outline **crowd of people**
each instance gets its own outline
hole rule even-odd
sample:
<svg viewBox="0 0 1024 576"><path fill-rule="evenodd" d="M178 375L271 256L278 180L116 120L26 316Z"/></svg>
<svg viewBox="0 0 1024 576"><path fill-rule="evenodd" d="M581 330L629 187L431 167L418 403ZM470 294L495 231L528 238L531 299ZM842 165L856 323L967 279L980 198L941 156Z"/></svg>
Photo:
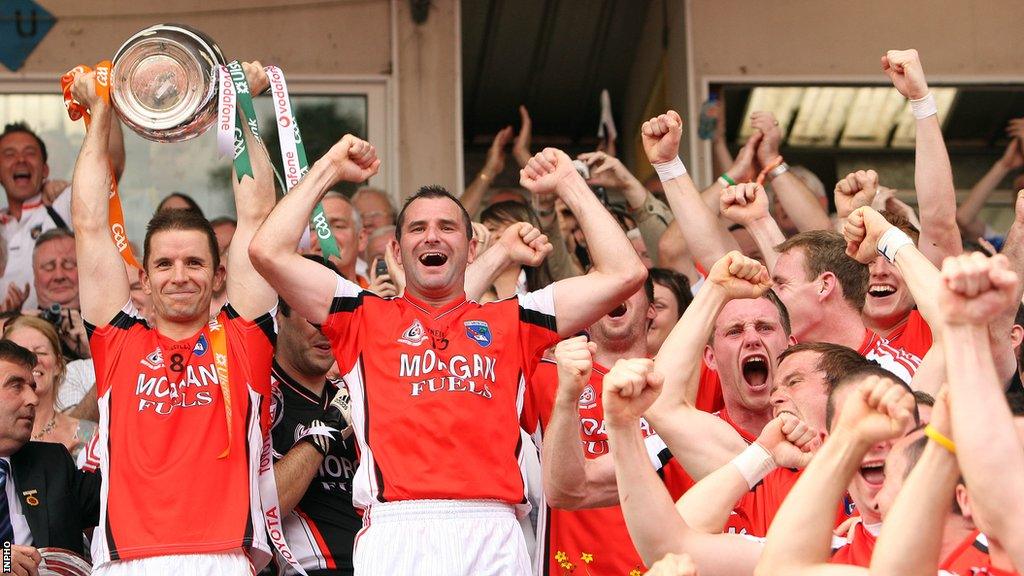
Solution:
<svg viewBox="0 0 1024 576"><path fill-rule="evenodd" d="M1021 342L1024 338L1024 190L1018 193L1012 227L1000 238L977 216L993 188L1024 165L1024 119L1009 123L1007 150L959 207L936 107L916 50L888 51L881 66L916 117L915 209L900 201L869 166L838 181L830 204L819 179L780 156L782 130L771 112L754 112L752 134L733 159L721 128L712 138L717 180L700 190L678 154L686 122L671 109L643 123L639 136L658 180L646 186L607 148L572 158L557 148L532 151L530 118L524 107L518 136L509 127L496 134L485 164L460 198L433 184L412 191L397 210L386 192L365 186L350 197L332 190L342 183L363 184L381 165L373 144L346 134L279 200L270 158L245 121L241 123L252 172L231 174L237 216L207 219L191 196L170 193L149 221L137 268L111 233L111 188L128 165L119 121L91 72L77 72L70 93L92 116L70 183L50 179L45 143L24 123L10 123L0 136L0 180L8 201L2 216L3 337L0 343L0 530L6 573L34 575L71 554L91 561L93 574L528 575L1018 574L1024 568L1024 421ZM339 254L326 256L308 241L315 208L321 205ZM510 146L522 188L494 189ZM245 63L245 75L253 95L269 85L261 65Z"/></svg>

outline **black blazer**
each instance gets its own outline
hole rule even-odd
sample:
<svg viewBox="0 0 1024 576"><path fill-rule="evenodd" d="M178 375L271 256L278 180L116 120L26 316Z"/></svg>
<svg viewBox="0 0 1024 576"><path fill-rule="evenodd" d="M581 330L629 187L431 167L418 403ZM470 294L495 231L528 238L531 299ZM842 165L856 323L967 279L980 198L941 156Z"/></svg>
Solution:
<svg viewBox="0 0 1024 576"><path fill-rule="evenodd" d="M84 556L83 543L83 530L97 525L99 519L101 478L99 474L78 470L68 451L61 443L32 442L28 443L10 457L16 492L24 515L32 533L33 547L58 547L73 551Z"/></svg>

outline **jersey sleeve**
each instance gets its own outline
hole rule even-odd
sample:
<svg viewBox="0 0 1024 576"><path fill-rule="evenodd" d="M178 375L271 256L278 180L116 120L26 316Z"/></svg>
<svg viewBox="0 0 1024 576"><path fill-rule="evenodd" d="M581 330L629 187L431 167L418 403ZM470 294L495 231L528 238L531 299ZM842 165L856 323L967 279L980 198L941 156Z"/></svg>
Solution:
<svg viewBox="0 0 1024 576"><path fill-rule="evenodd" d="M518 296L520 335L520 345L522 349L525 373L528 378L536 366L544 351L559 340L555 315L554 298L554 283L540 290Z"/></svg>
<svg viewBox="0 0 1024 576"><path fill-rule="evenodd" d="M238 380L231 378L233 393L237 394L232 400L232 404L247 401L247 393L237 385L247 382L257 394L263 397L260 419L263 434L268 434L270 427L271 379L271 369L276 339L276 307L253 320L248 320L238 314L230 304L225 304L221 319L227 318L225 328L228 340L228 358L246 359L241 367L246 377ZM239 346L240 354L233 354L230 349ZM229 370L236 370L240 367L229 365Z"/></svg>
<svg viewBox="0 0 1024 576"><path fill-rule="evenodd" d="M87 332L95 369L97 398L103 396L113 384L113 371L118 359L123 352L132 348L128 343L130 338L137 333L147 324L140 318L130 299L108 324L97 327L86 322L85 325Z"/></svg>
<svg viewBox="0 0 1024 576"><path fill-rule="evenodd" d="M361 350L361 326L366 298L378 298L375 294L363 290L357 285L339 275L336 275L337 283L335 294L330 307L327 319L321 326L321 330L331 343L332 349L339 364L340 373L347 374L352 368Z"/></svg>

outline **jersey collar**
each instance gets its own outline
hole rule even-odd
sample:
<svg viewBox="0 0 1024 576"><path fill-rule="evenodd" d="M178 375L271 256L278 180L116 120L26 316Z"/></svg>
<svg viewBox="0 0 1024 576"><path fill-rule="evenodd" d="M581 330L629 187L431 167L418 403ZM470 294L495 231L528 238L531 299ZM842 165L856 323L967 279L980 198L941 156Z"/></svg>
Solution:
<svg viewBox="0 0 1024 576"><path fill-rule="evenodd" d="M447 314L455 310L468 302L465 297L464 293L458 297L451 300L439 307L435 307L409 294L406 290L402 297L415 307L421 311L434 319L438 319Z"/></svg>
<svg viewBox="0 0 1024 576"><path fill-rule="evenodd" d="M324 399L331 391L331 381L325 378L325 385L322 394L319 398L307 388L296 380L282 368L275 357L272 363L272 374L278 381L292 389L310 403L315 404L322 405Z"/></svg>

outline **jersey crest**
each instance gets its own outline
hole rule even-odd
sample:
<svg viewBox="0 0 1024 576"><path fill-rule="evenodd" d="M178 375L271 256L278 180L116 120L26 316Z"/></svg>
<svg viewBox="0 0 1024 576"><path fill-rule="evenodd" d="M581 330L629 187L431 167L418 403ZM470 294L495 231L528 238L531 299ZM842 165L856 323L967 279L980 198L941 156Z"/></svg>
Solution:
<svg viewBox="0 0 1024 576"><path fill-rule="evenodd" d="M482 347L488 347L491 343L491 333L488 324L484 321L471 320L464 323L467 330L466 336L478 344Z"/></svg>
<svg viewBox="0 0 1024 576"><path fill-rule="evenodd" d="M427 334L419 320L417 318L402 334L398 340L398 342L412 346L420 346L427 338Z"/></svg>

